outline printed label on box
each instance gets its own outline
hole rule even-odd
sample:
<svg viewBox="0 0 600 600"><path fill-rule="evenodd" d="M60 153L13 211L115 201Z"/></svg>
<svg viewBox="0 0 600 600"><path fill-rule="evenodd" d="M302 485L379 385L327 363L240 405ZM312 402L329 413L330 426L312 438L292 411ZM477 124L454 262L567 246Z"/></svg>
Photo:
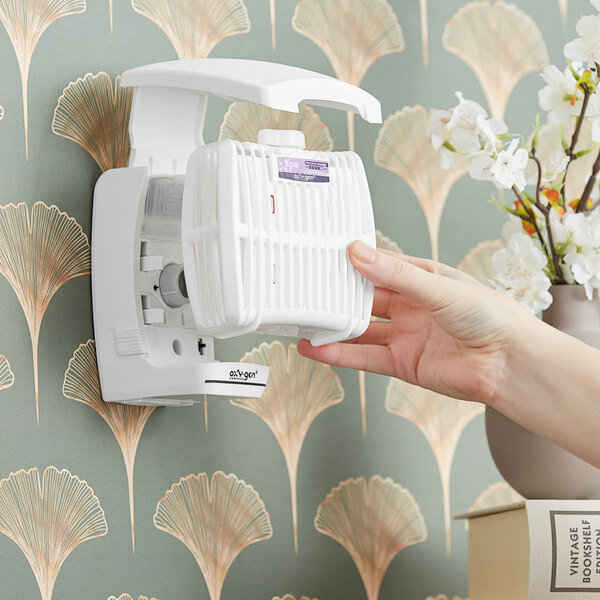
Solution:
<svg viewBox="0 0 600 600"><path fill-rule="evenodd" d="M595 592L600 592L600 512L590 511L583 512L573 511L550 511L550 516L552 536L552 569L551 592L576 592L580 591Z"/></svg>
<svg viewBox="0 0 600 600"><path fill-rule="evenodd" d="M563 500L526 500L526 507L528 519L530 548L529 571L529 589L528 600L598 600L600 596L600 500L579 500L575 501Z"/></svg>
<svg viewBox="0 0 600 600"><path fill-rule="evenodd" d="M277 156L277 167L279 178L293 181L304 182L326 183L330 181L329 172L329 162L324 160L307 159L296 157Z"/></svg>

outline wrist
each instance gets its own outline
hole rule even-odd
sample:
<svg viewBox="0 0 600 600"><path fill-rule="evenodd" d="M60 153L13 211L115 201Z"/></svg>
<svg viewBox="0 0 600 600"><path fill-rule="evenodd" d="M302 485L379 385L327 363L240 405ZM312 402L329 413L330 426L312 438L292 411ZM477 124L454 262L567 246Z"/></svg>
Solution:
<svg viewBox="0 0 600 600"><path fill-rule="evenodd" d="M518 424L591 462L598 461L597 437L584 434L590 431L590 420L600 424L600 375L597 367L600 363L600 352L571 336L559 331L537 319L532 320L519 329L507 359L506 370L499 385L491 406Z"/></svg>

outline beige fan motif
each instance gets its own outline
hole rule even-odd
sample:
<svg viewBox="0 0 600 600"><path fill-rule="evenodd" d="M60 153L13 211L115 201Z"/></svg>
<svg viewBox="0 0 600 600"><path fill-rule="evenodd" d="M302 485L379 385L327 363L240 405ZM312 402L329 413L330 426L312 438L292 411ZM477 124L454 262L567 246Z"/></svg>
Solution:
<svg viewBox="0 0 600 600"><path fill-rule="evenodd" d="M11 370L9 362L4 355L0 355L0 390L6 389L11 387L14 383L14 375Z"/></svg>
<svg viewBox="0 0 600 600"><path fill-rule="evenodd" d="M54 294L69 280L90 273L90 248L87 237L78 223L55 206L50 206L38 201L30 210L25 203L0 206L0 272L9 282L18 298L24 312L29 328L32 346L37 421L39 425L38 350L40 329L45 312Z"/></svg>
<svg viewBox="0 0 600 600"><path fill-rule="evenodd" d="M16 543L27 558L38 584L42 600L51 600L54 585L63 563L75 548L86 541L106 535L107 525L103 509L90 486L66 470L59 471L55 466L48 466L40 477L39 469L19 470L0 482L0 531Z"/></svg>
<svg viewBox="0 0 600 600"><path fill-rule="evenodd" d="M459 57L474 71L486 96L492 116L497 119L502 119L510 96L515 86L525 75L542 70L549 62L548 52L541 33L534 20L514 5L501 0L482 0L468 3L459 10L447 24L442 38L443 48Z"/></svg>
<svg viewBox="0 0 600 600"><path fill-rule="evenodd" d="M504 506L517 503L525 499L507 483L503 481L491 485L482 492L471 506L469 512L489 509L500 506ZM469 519L464 520L465 529L468 531L469 527Z"/></svg>
<svg viewBox="0 0 600 600"><path fill-rule="evenodd" d="M506 482L502 481L491 485L481 493L469 509L469 512L480 510L489 509L494 507L512 504L522 501L524 498L517 492Z"/></svg>
<svg viewBox="0 0 600 600"><path fill-rule="evenodd" d="M204 576L211 600L219 600L224 581L231 565L240 552L252 544L272 537L272 526L264 504L253 487L232 474L227 475L219 471L214 473L210 482L206 473L187 476L174 485L158 503L154 519L155 526L177 538L192 552Z"/></svg>
<svg viewBox="0 0 600 600"><path fill-rule="evenodd" d="M375 475L367 482L364 477L344 481L332 489L318 508L315 523L316 530L332 538L345 548L352 558L361 576L369 600L378 600L380 587L388 567L395 556L406 547L425 541L427 534L425 522L419 506L410 492L390 479Z"/></svg>
<svg viewBox="0 0 600 600"><path fill-rule="evenodd" d="M359 382L359 392L361 412L361 421L363 437L366 437L367 431L366 402L366 374L363 370L358 372ZM402 251L396 242L393 241L378 230L376 232L376 247L382 249L398 253L402 253Z"/></svg>
<svg viewBox="0 0 600 600"><path fill-rule="evenodd" d="M0 0L0 22L4 25L13 46L19 66L21 76L26 154L28 158L28 82L31 60L37 44L43 34L49 26L62 17L84 12L86 8L86 0Z"/></svg>
<svg viewBox="0 0 600 600"><path fill-rule="evenodd" d="M565 24L568 20L568 0L558 0L558 1L561 17Z"/></svg>
<svg viewBox="0 0 600 600"><path fill-rule="evenodd" d="M131 595L127 594L121 594L119 597L111 596L106 600L136 600ZM147 596L143 596L139 595L138 600L157 600L157 599L153 597L149 599Z"/></svg>
<svg viewBox="0 0 600 600"><path fill-rule="evenodd" d="M271 35L272 47L273 52L277 51L276 50L276 13L275 0L269 0L270 16Z"/></svg>
<svg viewBox="0 0 600 600"><path fill-rule="evenodd" d="M104 72L95 74L89 73L68 85L63 92L54 111L52 129L54 133L77 143L85 149L97 163L103 172L112 168L126 167L129 161L130 143L128 128L132 98L132 88L120 87L120 76L116 76L114 84L109 75Z"/></svg>
<svg viewBox="0 0 600 600"><path fill-rule="evenodd" d="M517 503L525 499L507 483L503 481L491 485L482 492L471 506L469 512L494 508L498 506L503 506ZM464 520L465 529L468 531L469 527L469 519Z"/></svg>
<svg viewBox="0 0 600 600"><path fill-rule="evenodd" d="M125 464L127 476L131 527L132 548L135 553L134 504L134 468L136 454L140 439L147 421L156 408L151 406L137 406L104 402L101 394L97 364L95 340L88 340L85 344L81 344L75 352L69 362L68 368L64 376L63 391L64 396L85 404L96 411L105 421L115 436L121 450Z"/></svg>
<svg viewBox="0 0 600 600"><path fill-rule="evenodd" d="M380 231L376 229L376 247L380 249L386 250L400 254L402 255L403 251L398 244L389 237L384 234Z"/></svg>
<svg viewBox="0 0 600 600"><path fill-rule="evenodd" d="M444 206L451 189L456 181L468 171L469 163L459 156L449 170L443 170L440 165L440 154L434 149L429 139L429 115L424 107L418 105L413 107L406 107L388 117L381 128L375 145L374 160L377 165L393 172L403 178L415 194L425 215L429 233L432 259L439 260L439 227Z"/></svg>
<svg viewBox="0 0 600 600"><path fill-rule="evenodd" d="M450 489L451 468L456 448L466 426L477 416L484 412L484 406L478 403L456 400L397 379L391 378L386 392L385 407L387 411L407 419L417 426L428 442L435 456L439 469L443 494L443 506L446 536L446 548L449 556L451 552Z"/></svg>
<svg viewBox="0 0 600 600"><path fill-rule="evenodd" d="M296 113L272 109L262 105L249 102L236 102L231 104L220 127L220 139L231 139L242 141L256 142L260 129L286 129L302 131L305 137L307 150L324 151L332 151L333 143L329 130L312 108L304 105L300 105L300 112Z"/></svg>
<svg viewBox="0 0 600 600"><path fill-rule="evenodd" d="M385 55L402 52L405 47L404 37L396 15L387 0L341 0L334 2L327 0L302 0L296 7L292 22L294 29L314 42L327 56L337 77L352 84L359 86L371 65L379 58ZM349 149L354 151L354 113L347 112Z"/></svg>
<svg viewBox="0 0 600 600"><path fill-rule="evenodd" d="M424 66L427 70L429 67L429 45L428 22L428 0L419 0L420 6L421 28L422 45Z"/></svg>
<svg viewBox="0 0 600 600"><path fill-rule="evenodd" d="M340 403L344 397L344 391L340 380L330 367L303 357L298 352L295 344L290 344L287 350L281 342L276 341L269 344L265 343L245 354L241 361L256 364L266 365L270 367L269 381L261 398L240 398L230 401L233 405L253 412L271 429L281 448L285 458L290 482L294 546L296 553L298 552L297 484L297 474L299 458L303 443L310 427L318 415L330 407Z"/></svg>
<svg viewBox="0 0 600 600"><path fill-rule="evenodd" d="M491 262L491 258L494 253L504 247L504 242L500 239L496 240L490 240L482 242L470 250L458 266L458 269L470 275L476 279L485 282L485 280L491 280L495 277L496 272Z"/></svg>
<svg viewBox="0 0 600 600"><path fill-rule="evenodd" d="M205 58L220 41L232 35L247 33L251 29L247 9L243 0L131 0L132 7L137 12L154 22L168 37L180 59Z"/></svg>

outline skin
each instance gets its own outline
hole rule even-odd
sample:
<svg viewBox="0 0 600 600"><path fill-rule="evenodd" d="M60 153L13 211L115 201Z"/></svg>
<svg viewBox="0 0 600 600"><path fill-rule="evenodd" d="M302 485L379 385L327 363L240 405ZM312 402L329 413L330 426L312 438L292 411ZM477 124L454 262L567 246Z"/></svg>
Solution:
<svg viewBox="0 0 600 600"><path fill-rule="evenodd" d="M355 268L375 285L373 315L386 321L373 321L363 335L353 340L314 347L306 340L301 340L297 348L302 355L331 365L363 370L398 378L445 395L489 405L524 427L546 438L600 468L600 352L542 322L510 298L485 286L466 274L440 263L372 248L362 242L353 242L349 248L349 257Z"/></svg>

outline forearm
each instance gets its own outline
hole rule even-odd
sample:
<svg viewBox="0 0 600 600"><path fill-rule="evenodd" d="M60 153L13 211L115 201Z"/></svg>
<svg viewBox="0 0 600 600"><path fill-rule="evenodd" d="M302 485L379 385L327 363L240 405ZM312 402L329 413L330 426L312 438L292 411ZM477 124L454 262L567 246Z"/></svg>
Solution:
<svg viewBox="0 0 600 600"><path fill-rule="evenodd" d="M600 467L600 351L539 321L532 321L520 332L508 359L501 383L492 404L495 409L531 431L548 439L590 463Z"/></svg>

